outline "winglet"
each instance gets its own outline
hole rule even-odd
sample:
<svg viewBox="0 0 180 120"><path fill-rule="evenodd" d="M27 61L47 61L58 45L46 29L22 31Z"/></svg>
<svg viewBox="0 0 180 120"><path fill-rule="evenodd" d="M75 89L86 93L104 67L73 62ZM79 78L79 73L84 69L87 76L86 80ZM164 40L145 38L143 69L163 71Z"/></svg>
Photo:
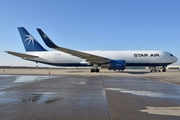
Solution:
<svg viewBox="0 0 180 120"><path fill-rule="evenodd" d="M58 46L54 43L52 41L41 29L37 28L37 30L45 43L48 47L53 48L58 48Z"/></svg>

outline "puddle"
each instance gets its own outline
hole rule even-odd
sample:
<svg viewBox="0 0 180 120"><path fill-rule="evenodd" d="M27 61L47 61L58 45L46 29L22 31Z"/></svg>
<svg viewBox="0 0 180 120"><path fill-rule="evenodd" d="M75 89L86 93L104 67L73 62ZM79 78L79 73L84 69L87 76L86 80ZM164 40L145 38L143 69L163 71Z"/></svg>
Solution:
<svg viewBox="0 0 180 120"><path fill-rule="evenodd" d="M84 81L80 82L76 81L78 82L72 81L68 83L75 84L80 84L85 85L87 83Z"/></svg>
<svg viewBox="0 0 180 120"><path fill-rule="evenodd" d="M5 103L18 102L19 100L20 99L10 98L0 98L0 103L4 103L3 104Z"/></svg>
<svg viewBox="0 0 180 120"><path fill-rule="evenodd" d="M52 103L57 101L64 100L63 98L53 98L55 99L50 99L44 102L47 103Z"/></svg>
<svg viewBox="0 0 180 120"><path fill-rule="evenodd" d="M9 77L13 75L11 75L0 75L0 77Z"/></svg>
<svg viewBox="0 0 180 120"><path fill-rule="evenodd" d="M11 96L13 96L11 95L17 92L0 92L0 103L4 104L5 103L17 102L21 101L20 100L16 98L12 98ZM10 94L10 95L9 96L9 94Z"/></svg>
<svg viewBox="0 0 180 120"><path fill-rule="evenodd" d="M2 86L4 87L0 87L0 90L3 90L9 88L9 86L7 85ZM0 94L1 96L1 92Z"/></svg>
<svg viewBox="0 0 180 120"><path fill-rule="evenodd" d="M24 99L20 102L27 103L51 103L56 102L64 99L62 98L58 98L56 93L54 92L35 92L27 94L28 95L27 98Z"/></svg>
<svg viewBox="0 0 180 120"><path fill-rule="evenodd" d="M1 95L12 94L16 94L18 92L7 92L4 91L0 92L0 97Z"/></svg>
<svg viewBox="0 0 180 120"><path fill-rule="evenodd" d="M117 88L106 88L106 90L111 90L118 91L123 93L127 93L135 95L144 96L150 97L165 98L180 99L180 96L175 94L170 94L153 92L149 91L137 91L125 89Z"/></svg>
<svg viewBox="0 0 180 120"><path fill-rule="evenodd" d="M14 82L33 82L47 79L55 78L56 77L48 76L20 76L19 78L18 76Z"/></svg>
<svg viewBox="0 0 180 120"><path fill-rule="evenodd" d="M23 94L23 96L21 93L17 92L0 92L0 104L9 103L13 103L13 102L17 103L21 102L22 103L53 103L59 101L64 100L64 98L58 96L57 93L53 92L32 92L27 94Z"/></svg>
<svg viewBox="0 0 180 120"><path fill-rule="evenodd" d="M41 95L42 94L30 94L32 95L28 96L28 98L22 100L21 102L26 103L32 103L36 102L40 99Z"/></svg>
<svg viewBox="0 0 180 120"><path fill-rule="evenodd" d="M53 95L57 93L54 92L32 92L27 94L40 94L47 95L45 94L49 95Z"/></svg>
<svg viewBox="0 0 180 120"><path fill-rule="evenodd" d="M149 114L163 115L174 116L180 116L180 107L179 106L177 107L154 107L146 106L147 109L143 110L139 110L142 112L147 112Z"/></svg>
<svg viewBox="0 0 180 120"><path fill-rule="evenodd" d="M4 95L8 92L0 92L0 96L3 95Z"/></svg>

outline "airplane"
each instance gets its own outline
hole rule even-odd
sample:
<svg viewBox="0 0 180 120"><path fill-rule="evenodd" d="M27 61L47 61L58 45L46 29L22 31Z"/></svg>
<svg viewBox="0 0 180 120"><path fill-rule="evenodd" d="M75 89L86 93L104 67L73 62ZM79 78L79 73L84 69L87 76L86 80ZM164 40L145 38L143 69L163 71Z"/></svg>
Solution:
<svg viewBox="0 0 180 120"><path fill-rule="evenodd" d="M126 50L116 51L79 51L61 47L58 46L54 43L52 41L41 29L37 28L37 30L42 38L44 42L48 47L57 50L55 51L49 51L42 47L36 39L23 27L18 27L19 32L26 51L26 54L17 52L9 51L4 51L10 54L21 58L26 60L33 61L37 63L41 63L50 65L59 66L69 66L73 67L86 66L92 66L91 70L89 71L94 72L100 72L99 68L107 68L110 70L119 70L124 71L127 65L128 66L146 66L151 67L151 72L156 72L161 70L156 67L161 66L162 68L162 72L166 72L166 66L175 62L178 60L174 55L168 52L157 50L132 50L124 51Z"/></svg>

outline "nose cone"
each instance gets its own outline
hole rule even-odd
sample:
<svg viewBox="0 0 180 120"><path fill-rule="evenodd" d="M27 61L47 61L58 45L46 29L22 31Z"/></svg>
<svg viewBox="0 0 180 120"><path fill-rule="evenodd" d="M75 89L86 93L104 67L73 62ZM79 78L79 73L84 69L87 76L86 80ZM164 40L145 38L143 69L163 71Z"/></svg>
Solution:
<svg viewBox="0 0 180 120"><path fill-rule="evenodd" d="M178 61L178 58L174 56L173 60L173 64L174 63Z"/></svg>

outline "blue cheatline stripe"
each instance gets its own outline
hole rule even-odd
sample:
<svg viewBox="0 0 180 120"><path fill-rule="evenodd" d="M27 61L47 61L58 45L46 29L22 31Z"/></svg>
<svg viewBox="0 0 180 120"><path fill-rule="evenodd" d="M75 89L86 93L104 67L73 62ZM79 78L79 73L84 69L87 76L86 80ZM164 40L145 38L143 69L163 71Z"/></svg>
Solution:
<svg viewBox="0 0 180 120"><path fill-rule="evenodd" d="M173 64L171 63L126 63L126 66L166 66L170 64Z"/></svg>
<svg viewBox="0 0 180 120"><path fill-rule="evenodd" d="M86 66L93 66L85 63L81 64L83 63L51 63L38 61L32 60L28 60L30 61L41 63L49 65L58 66L63 66L67 67L65 66L69 67L67 66L72 67L83 66L81 67ZM29 59L25 59L27 60Z"/></svg>
<svg viewBox="0 0 180 120"><path fill-rule="evenodd" d="M28 61L32 61L45 64L49 65L58 66L64 66L69 67L67 66L71 67L75 67L80 66L78 67L83 66L81 67L86 66L93 66L85 63L81 64L83 63L51 63L38 61L30 60ZM126 63L126 66L166 66L170 64L173 64L171 63Z"/></svg>

